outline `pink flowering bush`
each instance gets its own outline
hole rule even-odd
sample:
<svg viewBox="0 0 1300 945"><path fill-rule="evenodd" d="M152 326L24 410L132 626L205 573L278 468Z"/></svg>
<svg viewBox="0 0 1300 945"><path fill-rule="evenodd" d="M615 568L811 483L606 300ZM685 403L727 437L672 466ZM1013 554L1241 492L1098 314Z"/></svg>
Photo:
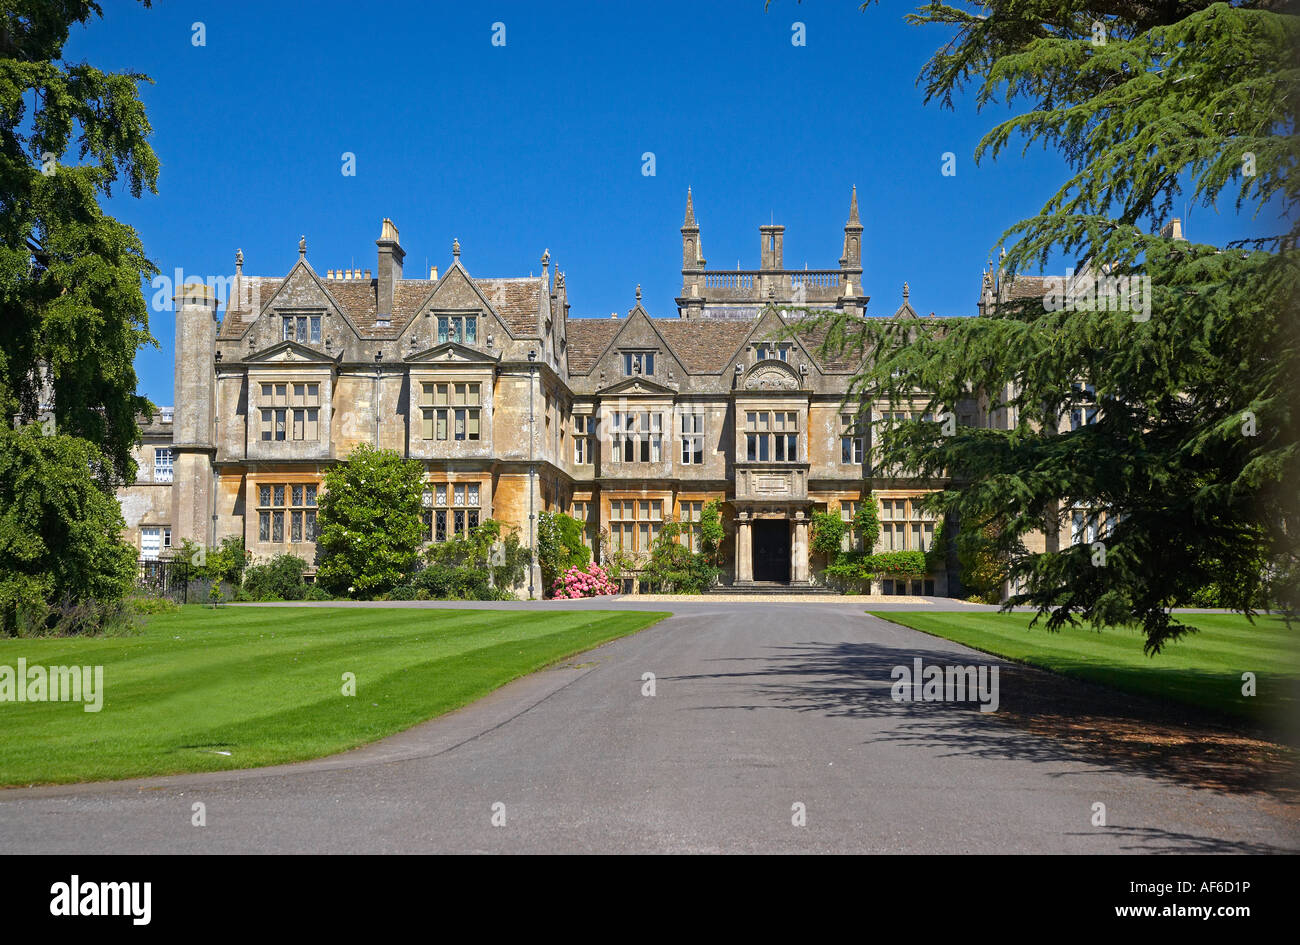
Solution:
<svg viewBox="0 0 1300 945"><path fill-rule="evenodd" d="M577 599L618 593L618 589L608 575L605 569L593 562L583 568L575 566L569 568L553 581L552 595L553 599Z"/></svg>

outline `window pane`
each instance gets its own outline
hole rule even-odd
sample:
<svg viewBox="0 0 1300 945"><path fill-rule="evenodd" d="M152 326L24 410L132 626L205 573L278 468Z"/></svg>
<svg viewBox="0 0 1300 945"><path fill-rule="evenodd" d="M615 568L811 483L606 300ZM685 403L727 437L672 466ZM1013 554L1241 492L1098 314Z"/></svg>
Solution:
<svg viewBox="0 0 1300 945"><path fill-rule="evenodd" d="M285 503L285 486L281 485L277 485L273 487L273 505L278 506L283 506Z"/></svg>
<svg viewBox="0 0 1300 945"><path fill-rule="evenodd" d="M284 513L280 511L272 512L272 536L271 540L274 542L283 542L284 538Z"/></svg>

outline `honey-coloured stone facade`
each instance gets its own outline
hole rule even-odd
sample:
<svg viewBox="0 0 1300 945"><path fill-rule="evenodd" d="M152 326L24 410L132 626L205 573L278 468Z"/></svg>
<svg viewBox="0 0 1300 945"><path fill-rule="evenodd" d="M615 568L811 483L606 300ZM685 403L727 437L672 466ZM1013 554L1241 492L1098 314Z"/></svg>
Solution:
<svg viewBox="0 0 1300 945"><path fill-rule="evenodd" d="M486 279L471 275L455 242L450 267L405 279L399 231L387 218L381 226L375 275L355 269L316 271L301 243L297 261L283 278L244 276L241 251L223 313L215 294L201 286L183 286L176 295L176 403L170 421L149 425L137 453L142 477L120 491L130 539L150 558L188 538L205 547L238 535L257 559L291 551L316 564L308 497L321 495L326 470L363 444L392 449L425 465L430 539L437 540L490 516L531 542L538 512L557 509L586 520L588 541L600 557L618 549L642 557L666 521L686 522L688 543L703 502L724 502L726 583L814 584L826 562L811 553L810 517L821 509L847 517L873 491L885 524L877 550L928 547L935 525L908 501L943 485L896 478L875 467L871 429L855 429L845 396L860 361L820 354L815 331L788 332L809 308L869 318L862 285L861 224L854 190L838 269L813 271L783 269L783 227L762 226L759 269L720 271L706 268L691 194L682 231L682 290L675 317L654 317L643 307L640 290L626 317L572 317L564 276L543 253L540 276ZM880 582L880 592L947 594L960 590L950 566L914 581ZM895 318L916 318L905 291ZM872 418L900 408L872 404ZM165 465L171 482L151 480ZM958 410L978 416L978 402ZM530 593L542 595L535 572Z"/></svg>

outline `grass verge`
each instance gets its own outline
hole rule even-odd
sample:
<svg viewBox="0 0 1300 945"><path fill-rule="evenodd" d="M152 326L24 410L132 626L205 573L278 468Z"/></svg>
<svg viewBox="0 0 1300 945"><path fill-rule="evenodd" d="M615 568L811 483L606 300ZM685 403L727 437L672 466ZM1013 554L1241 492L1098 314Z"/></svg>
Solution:
<svg viewBox="0 0 1300 945"><path fill-rule="evenodd" d="M470 703L506 683L572 655L645 628L669 614L656 612L439 610L411 608L206 608L191 604L178 613L152 617L141 634L123 637L0 640L0 666L16 667L20 657L30 666L103 666L103 707L95 713L74 702L0 702L0 786L71 782L254 767L319 757L371 742ZM356 674L355 696L343 695L344 673Z"/></svg>
<svg viewBox="0 0 1300 945"><path fill-rule="evenodd" d="M1136 629L1071 627L1056 633L1028 625L1032 615L1020 613L945 613L901 611L871 612L873 616L947 639L991 654L1126 691L1203 708L1272 727L1293 717L1300 702L1300 625L1289 630L1281 617L1257 617L1253 624L1243 616L1228 614L1197 614L1188 618L1201 631L1169 645L1157 656L1146 656L1142 649L1144 638ZM1243 695L1243 673L1255 673L1256 696Z"/></svg>

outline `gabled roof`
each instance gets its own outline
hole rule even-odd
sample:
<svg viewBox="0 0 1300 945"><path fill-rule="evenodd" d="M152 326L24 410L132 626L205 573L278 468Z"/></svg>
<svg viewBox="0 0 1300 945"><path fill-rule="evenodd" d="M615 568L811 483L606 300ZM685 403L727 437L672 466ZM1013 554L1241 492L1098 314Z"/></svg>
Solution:
<svg viewBox="0 0 1300 945"><path fill-rule="evenodd" d="M716 374L727 370L733 358L749 336L755 325L754 320L709 320L659 319L654 322L665 341L687 370L694 374Z"/></svg>
<svg viewBox="0 0 1300 945"><path fill-rule="evenodd" d="M541 330L539 323L543 279L538 277L477 279L472 280L504 321L512 334L518 337L538 337Z"/></svg>
<svg viewBox="0 0 1300 945"><path fill-rule="evenodd" d="M398 337L423 306L440 282L429 279L400 279L394 287L393 313L379 313L377 304L378 280L325 279L315 276L330 303L352 323L362 337L380 339ZM515 337L537 337L539 333L544 279L539 277L477 279L467 276ZM228 301L218 336L226 340L240 336L267 308L289 277L275 278L242 276L242 291ZM390 324L380 326L378 317L382 314L388 314Z"/></svg>
<svg viewBox="0 0 1300 945"><path fill-rule="evenodd" d="M566 321L567 353L570 374L588 374L594 368L602 354L606 351L621 327L622 320L609 318L571 318Z"/></svg>

